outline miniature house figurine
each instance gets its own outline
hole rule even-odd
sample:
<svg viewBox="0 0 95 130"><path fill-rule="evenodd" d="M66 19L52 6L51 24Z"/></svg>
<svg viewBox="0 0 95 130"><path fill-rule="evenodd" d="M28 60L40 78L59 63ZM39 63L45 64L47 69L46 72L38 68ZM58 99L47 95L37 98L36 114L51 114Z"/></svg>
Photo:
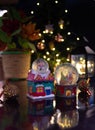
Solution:
<svg viewBox="0 0 95 130"><path fill-rule="evenodd" d="M36 100L32 100L30 99L28 103L28 111L31 116L41 116L52 115L53 111L54 113L53 106L53 99L49 99L45 100L47 99Z"/></svg>
<svg viewBox="0 0 95 130"><path fill-rule="evenodd" d="M41 58L39 58L35 60L32 65L32 68L28 74L28 79L27 77L28 85L28 92L27 96L32 99L48 98L54 97L54 78L49 69L49 66L47 62L43 59Z"/></svg>
<svg viewBox="0 0 95 130"><path fill-rule="evenodd" d="M76 95L76 90L77 82L79 75L75 67L73 66L69 63L64 63L56 67L55 72L55 80L56 92L56 96L61 97L75 97Z"/></svg>

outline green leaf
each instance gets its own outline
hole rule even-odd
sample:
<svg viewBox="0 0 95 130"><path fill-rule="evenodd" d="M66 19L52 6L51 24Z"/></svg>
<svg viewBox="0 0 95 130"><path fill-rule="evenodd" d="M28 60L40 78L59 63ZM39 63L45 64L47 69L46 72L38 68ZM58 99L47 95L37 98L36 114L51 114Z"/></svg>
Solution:
<svg viewBox="0 0 95 130"><path fill-rule="evenodd" d="M16 43L12 42L14 43L9 43L8 46L9 51L11 49L15 49L16 47Z"/></svg>
<svg viewBox="0 0 95 130"><path fill-rule="evenodd" d="M15 35L20 33L21 29L20 27L19 29L18 29L11 34L11 36L15 36Z"/></svg>
<svg viewBox="0 0 95 130"><path fill-rule="evenodd" d="M31 50L32 48L35 52L36 50L36 48L34 44L29 42L28 43L28 44Z"/></svg>
<svg viewBox="0 0 95 130"><path fill-rule="evenodd" d="M2 17L0 17L0 26L1 28L3 24L2 20Z"/></svg>
<svg viewBox="0 0 95 130"><path fill-rule="evenodd" d="M28 42L23 40L23 42L20 42L20 46L21 45L23 49L28 49L29 48L27 43Z"/></svg>
<svg viewBox="0 0 95 130"><path fill-rule="evenodd" d="M27 40L20 37L18 37L18 42L20 46L24 49L27 49L28 48L27 44Z"/></svg>
<svg viewBox="0 0 95 130"><path fill-rule="evenodd" d="M8 36L6 32L3 32L0 28L0 40L5 43L10 43L12 39L10 39L12 38Z"/></svg>
<svg viewBox="0 0 95 130"><path fill-rule="evenodd" d="M31 43L26 39L22 39L20 36L18 39L18 41L20 45L23 49L33 50L36 51L35 45Z"/></svg>
<svg viewBox="0 0 95 130"><path fill-rule="evenodd" d="M20 22L21 20L21 18L19 14L19 11L14 8L15 7L10 7L8 10L8 14L10 18L19 20Z"/></svg>

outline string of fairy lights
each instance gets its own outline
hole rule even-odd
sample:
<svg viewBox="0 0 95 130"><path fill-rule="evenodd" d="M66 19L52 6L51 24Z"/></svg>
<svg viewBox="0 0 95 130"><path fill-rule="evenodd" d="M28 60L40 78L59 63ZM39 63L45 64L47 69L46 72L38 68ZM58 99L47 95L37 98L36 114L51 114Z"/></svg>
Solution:
<svg viewBox="0 0 95 130"><path fill-rule="evenodd" d="M54 34L54 30L55 32L53 25L54 24L51 24L50 20L49 23L46 25L45 26L44 30L41 31L39 35L41 36L41 40L37 43L37 47L39 51L40 49L40 53L41 53L40 56L42 57L49 62L51 62L49 63L53 65L52 66L56 67L56 66L65 61L68 62L70 62L70 59L68 55L66 58L65 58L61 56L60 55L60 50L58 53L56 46L53 46L55 45L51 42L57 41L59 43L65 44L63 43L65 43L65 39L63 35L59 32L56 34ZM65 23L64 18L62 18L58 21L58 25L60 30L64 30ZM70 35L74 35L75 36L75 40L76 42L80 40L80 37L78 36L74 33L70 31L69 31L64 35L72 36ZM50 43L47 43L47 40L45 38L46 35L49 35L51 38L52 39L52 36L53 38L54 39L49 42ZM35 2L36 10L37 12L37 7L41 6L41 2L37 2L36 4ZM55 6L59 4L60 1L56 0L52 2L54 3L52 4L55 4ZM70 52L72 48L71 49L68 45L66 48L66 50L69 55L69 51ZM36 11L35 13L35 10L32 10L30 11L31 15L35 15ZM46 44L47 44L51 43L49 44L51 44L50 46L50 50L46 48ZM63 10L65 14L68 14L69 13L68 9L64 9L66 10ZM42 49L42 52L43 52L44 49L45 51L44 55L43 53L42 54L41 52ZM33 53L34 53L33 49L32 52Z"/></svg>
<svg viewBox="0 0 95 130"><path fill-rule="evenodd" d="M56 44L53 42L57 42L59 45L60 47L60 45L65 43L65 36L64 38L63 34L60 33L60 29L62 31L64 31L64 29L66 25L65 26L65 21L63 17L63 15L61 19L60 17L60 21L58 18L59 21L57 21L58 25L57 23L58 27L58 33L57 31L55 35L54 30L55 32L54 24L51 24L50 19L49 22L47 25L42 25L44 26L44 30L41 30L41 32L39 34L41 38L39 42L38 40L36 44L35 44L37 48L38 51L36 52L33 50L31 52L32 54L37 53L35 54L37 55L44 58L46 60L51 63L53 67L55 67L61 63L65 61L69 62L70 60L69 56L65 57L61 55L61 51L58 51L57 47L53 44ZM35 17L36 12L38 8L40 5L41 7L41 2L38 2L38 0L35 4L35 8L36 10L32 10L31 9L30 14ZM74 33L70 31L68 31L64 34L68 36L74 35L76 43L78 41L80 41L80 37L78 36ZM70 52L72 48L68 46L65 49L64 54L66 51L69 55L69 51ZM57 0L55 0L51 2L55 5L55 6L59 4L60 2ZM46 36L50 36L48 37L52 39L49 42L48 43L46 37ZM64 12L66 14L70 13L69 12L68 9L65 9ZM49 50L46 45L49 44ZM1 14L2 11L1 10L0 13ZM44 49L44 53L42 53L43 51ZM3 11L4 12L4 9Z"/></svg>

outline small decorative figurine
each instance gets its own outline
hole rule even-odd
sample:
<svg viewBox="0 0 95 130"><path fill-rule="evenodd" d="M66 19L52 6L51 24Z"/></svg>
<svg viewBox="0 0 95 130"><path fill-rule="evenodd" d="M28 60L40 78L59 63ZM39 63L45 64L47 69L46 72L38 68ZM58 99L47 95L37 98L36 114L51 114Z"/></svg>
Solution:
<svg viewBox="0 0 95 130"><path fill-rule="evenodd" d="M49 65L48 65L47 61L43 60L45 59L39 58L35 60L32 65L32 68L28 74L28 79L27 77L28 83L28 92L27 96L32 99L48 98L53 97L54 97L54 78L49 69Z"/></svg>
<svg viewBox="0 0 95 130"><path fill-rule="evenodd" d="M78 85L78 99L77 108L80 109L84 109L88 108L92 103L93 105L93 98L94 100L93 95L94 94L92 94L94 90L91 88L89 80L90 80L89 77L86 81L86 79L83 79L79 80Z"/></svg>
<svg viewBox="0 0 95 130"><path fill-rule="evenodd" d="M55 70L55 80L56 92L56 96L63 97L75 97L76 93L77 79L78 81L79 75L76 69L76 68L69 63L64 63L58 66L57 67Z"/></svg>
<svg viewBox="0 0 95 130"><path fill-rule="evenodd" d="M18 87L12 83L8 82L10 81L5 81L5 82L2 86L2 92L0 94L0 103L2 103L7 100L15 98L14 99L18 96ZM3 99L1 101L1 97L3 96Z"/></svg>

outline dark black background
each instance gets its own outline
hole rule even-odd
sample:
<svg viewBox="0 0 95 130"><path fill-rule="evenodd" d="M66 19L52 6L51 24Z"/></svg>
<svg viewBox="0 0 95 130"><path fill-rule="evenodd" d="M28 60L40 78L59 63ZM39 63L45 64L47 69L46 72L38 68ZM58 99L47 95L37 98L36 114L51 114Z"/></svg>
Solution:
<svg viewBox="0 0 95 130"><path fill-rule="evenodd" d="M69 18L71 27L72 27L74 32L80 35L80 34L84 36L88 39L89 43L88 43L91 47L95 49L95 44L94 46L95 42L95 1L93 0L59 0L60 4L60 7L58 8L65 8L62 10L67 9L68 9L69 13ZM29 8L33 9L31 8L35 8L34 7L36 0L30 0L29 4L28 5L28 1L24 3L22 1L21 4L23 4L24 7L29 9ZM44 19L46 18L44 17L40 17ZM44 0L40 0L38 1L42 1ZM33 2L32 4L30 3ZM27 8L26 6L27 4ZM62 5L63 4L65 5ZM47 15L46 16L47 18Z"/></svg>
<svg viewBox="0 0 95 130"><path fill-rule="evenodd" d="M58 8L57 9L61 10L61 13L64 9L68 9L69 13L69 19L71 27L73 29L73 33L74 32L80 35L80 34L86 37L88 40L89 41L88 43L95 51L95 42L94 44L95 40L95 0L58 0L60 4ZM57 17L59 14L56 13L56 10L54 6L53 8L52 2L55 0L17 0L19 1L15 4L14 4L15 6L23 9L28 13L32 10L35 10L36 14L35 12L35 19L38 23L39 20L39 25L44 24L46 24L47 18L50 17L47 13L48 12L52 11L54 16L54 19L52 15L51 17L55 20L53 21L56 21ZM44 5L43 7L39 8L38 12L37 10L37 6L35 6L37 2L43 3L43 5ZM47 9L48 5L47 4L44 4L44 3L48 3L49 5L49 9L48 7ZM1 8L3 6L1 5L0 5ZM5 4L6 6L6 3Z"/></svg>
<svg viewBox="0 0 95 130"><path fill-rule="evenodd" d="M70 13L70 17L71 25L72 25L74 30L76 31L74 32L82 33L89 41L92 46L95 46L94 43L95 45L94 41L95 43L95 1L93 0L75 0L77 1L73 0L67 0L67 6L70 10L71 11Z"/></svg>

